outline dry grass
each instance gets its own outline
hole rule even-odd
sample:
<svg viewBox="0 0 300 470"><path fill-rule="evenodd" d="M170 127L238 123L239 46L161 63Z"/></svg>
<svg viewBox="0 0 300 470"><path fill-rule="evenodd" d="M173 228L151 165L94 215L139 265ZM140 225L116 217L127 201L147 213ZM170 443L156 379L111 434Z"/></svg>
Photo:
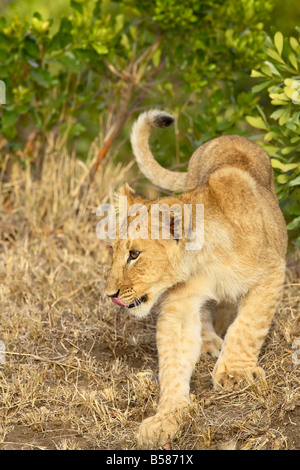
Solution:
<svg viewBox="0 0 300 470"><path fill-rule="evenodd" d="M99 173L79 211L75 211L79 186L89 170L86 165L68 157L62 149L47 154L41 182L31 181L28 170L15 165L11 182L2 185L0 195L0 297L1 306L0 339L7 345L6 364L0 365L0 449L136 449L135 432L143 417L153 413L158 398L157 369L157 355L155 343L155 314L143 321L137 321L104 299L102 293L109 262L109 255L95 233L97 222L95 210L99 203L108 200L113 190L125 176L125 170L106 164L103 173ZM191 390L194 396L189 418L183 424L182 434L172 444L172 449L300 449L300 365L292 363L293 341L300 339L299 300L300 275L295 265L289 269L283 300L263 349L260 360L267 373L268 385L264 390L256 385L234 393L219 394L212 391L210 375L215 361L206 357L201 360L192 378Z"/></svg>

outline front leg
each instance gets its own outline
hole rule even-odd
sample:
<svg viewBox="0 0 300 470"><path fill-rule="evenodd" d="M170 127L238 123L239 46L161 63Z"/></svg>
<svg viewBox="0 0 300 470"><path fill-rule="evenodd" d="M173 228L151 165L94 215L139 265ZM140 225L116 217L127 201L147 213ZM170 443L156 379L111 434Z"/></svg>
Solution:
<svg viewBox="0 0 300 470"><path fill-rule="evenodd" d="M138 435L139 446L152 445L162 445L174 437L180 426L180 417L190 402L189 393L189 382L196 362L200 356L201 344L201 327L200 312L201 300L199 296L199 283L190 282L183 286L173 288L163 304L157 327L157 344L159 356L159 373L160 397L157 412L154 416L146 419L141 424ZM198 296L195 289L198 284Z"/></svg>

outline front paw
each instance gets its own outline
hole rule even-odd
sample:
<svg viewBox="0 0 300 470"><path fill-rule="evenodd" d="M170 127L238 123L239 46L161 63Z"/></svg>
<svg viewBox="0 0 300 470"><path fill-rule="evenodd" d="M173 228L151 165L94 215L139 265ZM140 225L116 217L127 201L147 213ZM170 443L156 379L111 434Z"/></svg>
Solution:
<svg viewBox="0 0 300 470"><path fill-rule="evenodd" d="M145 447L162 446L167 443L173 439L180 428L180 424L181 420L180 412L178 411L159 412L153 416L146 419L141 423L138 433L138 447Z"/></svg>
<svg viewBox="0 0 300 470"><path fill-rule="evenodd" d="M223 366L221 369L217 364L213 373L213 383L215 391L222 390L233 390L242 388L243 386L252 384L257 381L261 384L265 384L265 375L264 370L260 367L256 366L250 367L237 366L231 367L227 367Z"/></svg>

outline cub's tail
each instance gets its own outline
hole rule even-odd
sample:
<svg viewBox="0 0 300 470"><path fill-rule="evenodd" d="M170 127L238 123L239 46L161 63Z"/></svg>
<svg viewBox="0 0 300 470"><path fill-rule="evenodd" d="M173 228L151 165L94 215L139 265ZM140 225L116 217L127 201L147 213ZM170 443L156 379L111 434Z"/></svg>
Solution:
<svg viewBox="0 0 300 470"><path fill-rule="evenodd" d="M156 110L152 110L142 113L132 127L131 140L132 149L141 172L154 184L164 189L172 191L184 191L186 187L186 182L187 174L181 172L171 171L164 168L155 160L149 146L149 138L153 128L162 128L167 127L174 122L174 118L162 111Z"/></svg>

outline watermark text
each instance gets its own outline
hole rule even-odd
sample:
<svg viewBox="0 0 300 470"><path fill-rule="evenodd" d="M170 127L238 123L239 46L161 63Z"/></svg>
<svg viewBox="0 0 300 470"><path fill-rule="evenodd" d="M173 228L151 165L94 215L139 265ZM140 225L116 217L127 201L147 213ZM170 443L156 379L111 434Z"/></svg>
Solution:
<svg viewBox="0 0 300 470"><path fill-rule="evenodd" d="M6 104L6 87L4 81L1 81L0 79L0 105L2 105Z"/></svg>
<svg viewBox="0 0 300 470"><path fill-rule="evenodd" d="M118 199L118 205L106 204L100 205L97 209L96 215L101 218L97 226L96 232L99 239L109 239L113 240L117 238L122 239L151 239L156 240L161 239L165 240L170 239L178 240L185 239L185 248L188 250L198 250L202 249L204 241L204 204L176 204L170 205L163 203L155 203L146 205L140 204L133 204L127 207L127 196L120 196Z"/></svg>

